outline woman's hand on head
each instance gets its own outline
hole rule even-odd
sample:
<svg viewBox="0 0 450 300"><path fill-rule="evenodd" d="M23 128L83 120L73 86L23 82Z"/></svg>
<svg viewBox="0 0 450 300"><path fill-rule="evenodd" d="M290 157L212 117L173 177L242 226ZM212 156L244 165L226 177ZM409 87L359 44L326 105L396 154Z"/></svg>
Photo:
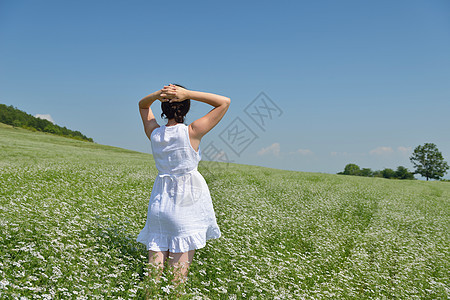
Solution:
<svg viewBox="0 0 450 300"><path fill-rule="evenodd" d="M168 101L171 102L180 102L185 100L189 98L188 94L188 90L185 89L181 87L171 84L166 88L168 89L163 93L168 97L164 97L170 100Z"/></svg>
<svg viewBox="0 0 450 300"><path fill-rule="evenodd" d="M172 86L168 85L170 86L164 86L163 89L160 90L160 95L158 99L162 102L167 102L172 99L175 98L175 90Z"/></svg>

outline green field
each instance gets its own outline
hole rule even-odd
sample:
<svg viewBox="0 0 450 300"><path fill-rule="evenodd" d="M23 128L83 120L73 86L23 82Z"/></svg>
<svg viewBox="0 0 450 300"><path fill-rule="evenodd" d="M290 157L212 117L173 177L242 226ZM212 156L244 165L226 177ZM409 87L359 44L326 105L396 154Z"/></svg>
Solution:
<svg viewBox="0 0 450 300"><path fill-rule="evenodd" d="M196 251L186 289L196 299L447 299L449 295L449 232L450 182L403 181L327 174L298 172L235 164L224 165L201 161L199 168L209 185L222 238L208 241L206 247ZM0 125L0 299L78 299L141 299L150 285L156 298L171 298L170 280L163 281L161 286L154 286L152 282L143 280L148 257L144 247L134 241L145 223L149 198L156 172L152 155Z"/></svg>

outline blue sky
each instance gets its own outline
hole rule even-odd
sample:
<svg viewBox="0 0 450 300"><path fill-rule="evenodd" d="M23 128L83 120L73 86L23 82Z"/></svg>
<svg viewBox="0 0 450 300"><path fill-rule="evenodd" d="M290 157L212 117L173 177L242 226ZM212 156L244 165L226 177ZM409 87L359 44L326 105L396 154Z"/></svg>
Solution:
<svg viewBox="0 0 450 300"><path fill-rule="evenodd" d="M223 121L202 140L201 147L213 146L227 155L229 160L238 163L301 171L332 173L341 172L348 162L375 169L392 168L403 165L411 169L409 157L415 146L429 142L435 143L450 162L450 1L228 1L224 2L202 1L40 1L1 0L0 8L0 103L13 105L31 114L49 114L57 124L83 133L99 143L150 153L150 145L144 133L137 106L141 98L169 83L180 83L190 89L221 94L231 98L232 104ZM247 106L258 103L261 91L281 110L266 119L262 129L244 111ZM254 138L237 155L224 135L234 124L237 117L254 134ZM187 124L209 111L210 107L203 103L193 102ZM156 115L160 115L159 103L152 105Z"/></svg>

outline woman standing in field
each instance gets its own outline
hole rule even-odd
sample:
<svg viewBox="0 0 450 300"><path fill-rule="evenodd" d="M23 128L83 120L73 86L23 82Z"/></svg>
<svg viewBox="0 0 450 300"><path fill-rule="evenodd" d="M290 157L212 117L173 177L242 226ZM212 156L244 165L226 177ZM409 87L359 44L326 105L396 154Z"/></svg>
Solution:
<svg viewBox="0 0 450 300"><path fill-rule="evenodd" d="M208 186L202 175L197 170L198 164L201 159L200 142L203 136L216 126L225 114L230 104L230 98L210 93L188 90L177 84L171 84L139 100L139 108L146 135L150 139L155 163L159 172L155 180L151 194L148 209L147 220L145 226L138 236L137 241L144 244L149 252L149 264L157 267L159 280L166 262L176 270L174 282L186 282L189 267L192 262L195 250L206 246L206 240L220 238L221 233L216 221L215 214ZM184 124L184 119L190 108L190 99L210 104L215 107L204 116L194 121L188 125ZM150 108L151 104L160 99L162 111L161 117L168 119L167 124L159 126Z"/></svg>

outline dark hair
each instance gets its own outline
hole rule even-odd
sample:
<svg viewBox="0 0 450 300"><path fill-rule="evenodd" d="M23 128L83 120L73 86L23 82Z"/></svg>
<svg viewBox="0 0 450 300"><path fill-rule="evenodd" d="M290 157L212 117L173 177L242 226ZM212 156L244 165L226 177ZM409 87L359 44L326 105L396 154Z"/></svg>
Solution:
<svg viewBox="0 0 450 300"><path fill-rule="evenodd" d="M161 115L162 118L170 119L174 119L178 123L184 123L184 119L190 108L190 99L186 99L186 100L179 102L171 102L173 103L166 102L162 102L161 105L162 112ZM175 85L186 89L184 86L177 84L173 84Z"/></svg>

